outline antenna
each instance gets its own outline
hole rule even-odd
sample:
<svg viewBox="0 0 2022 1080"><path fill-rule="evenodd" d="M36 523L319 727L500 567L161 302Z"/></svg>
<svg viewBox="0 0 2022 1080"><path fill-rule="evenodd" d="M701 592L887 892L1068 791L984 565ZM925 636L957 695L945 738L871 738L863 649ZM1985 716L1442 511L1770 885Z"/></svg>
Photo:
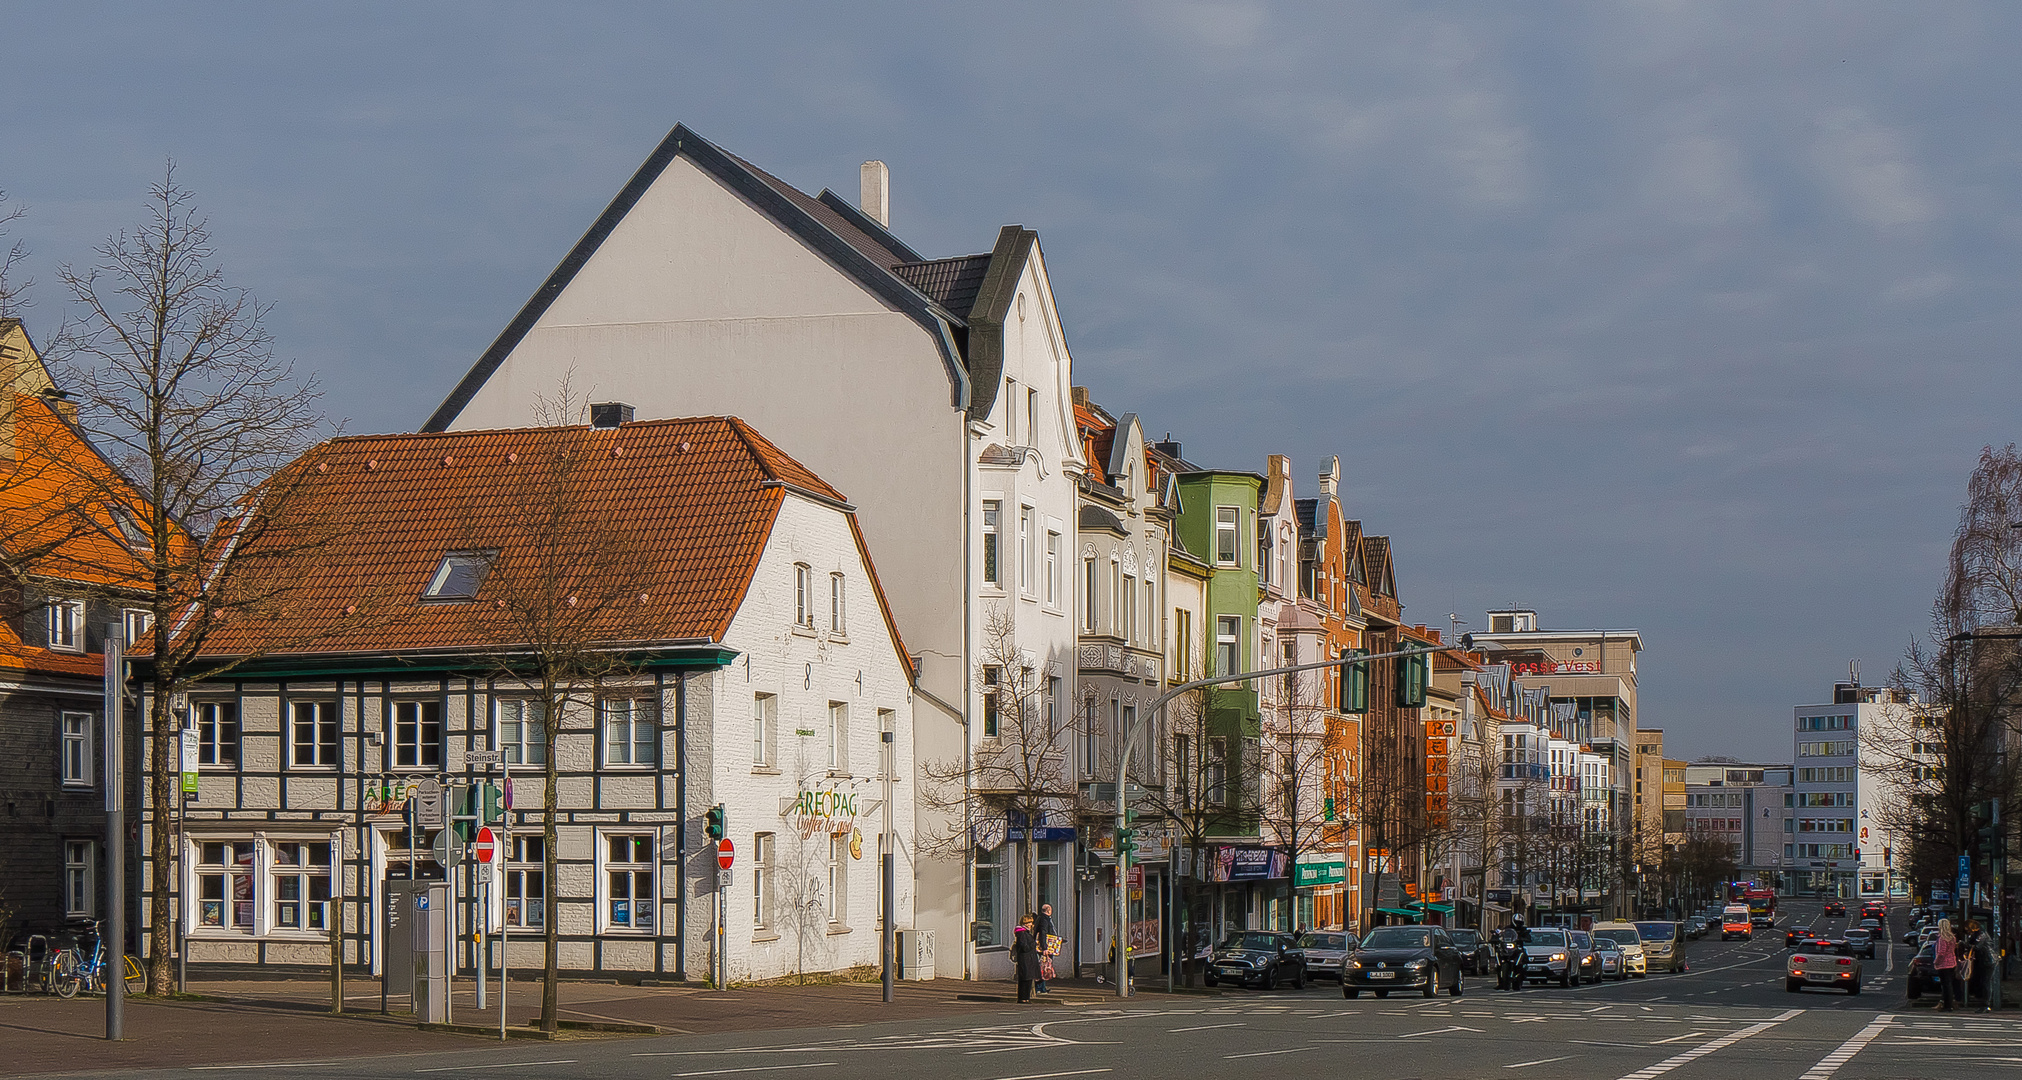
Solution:
<svg viewBox="0 0 2022 1080"><path fill-rule="evenodd" d="M1449 641L1457 642L1460 638L1458 627L1462 625L1468 625L1468 621L1462 618L1455 611L1450 611L1446 616L1452 626Z"/></svg>
<svg viewBox="0 0 2022 1080"><path fill-rule="evenodd" d="M1859 660L1849 660L1850 683L1856 688L1860 688Z"/></svg>

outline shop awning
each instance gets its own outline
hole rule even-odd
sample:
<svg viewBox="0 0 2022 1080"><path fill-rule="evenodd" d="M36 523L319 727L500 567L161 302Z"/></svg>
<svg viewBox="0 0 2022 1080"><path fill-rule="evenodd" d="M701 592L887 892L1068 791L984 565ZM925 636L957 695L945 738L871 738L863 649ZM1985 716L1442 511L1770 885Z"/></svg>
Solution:
<svg viewBox="0 0 2022 1080"><path fill-rule="evenodd" d="M1428 902L1420 905L1426 910L1442 914L1452 914L1454 909L1453 905L1439 902Z"/></svg>
<svg viewBox="0 0 2022 1080"><path fill-rule="evenodd" d="M1419 911L1406 909L1378 907L1376 910L1381 913L1399 916L1416 920L1422 918L1423 913Z"/></svg>

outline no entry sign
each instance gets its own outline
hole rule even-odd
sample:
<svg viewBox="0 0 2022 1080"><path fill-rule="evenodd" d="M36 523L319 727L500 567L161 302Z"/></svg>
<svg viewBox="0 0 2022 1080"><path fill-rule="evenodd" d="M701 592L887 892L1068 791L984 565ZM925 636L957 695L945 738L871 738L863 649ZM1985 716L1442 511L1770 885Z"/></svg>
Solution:
<svg viewBox="0 0 2022 1080"><path fill-rule="evenodd" d="M734 847L732 841L726 838L719 841L717 847L717 859L720 868L728 870L734 865Z"/></svg>
<svg viewBox="0 0 2022 1080"><path fill-rule="evenodd" d="M478 862L488 864L495 861L497 849L496 836L488 826L480 829L477 835L475 846L475 856Z"/></svg>

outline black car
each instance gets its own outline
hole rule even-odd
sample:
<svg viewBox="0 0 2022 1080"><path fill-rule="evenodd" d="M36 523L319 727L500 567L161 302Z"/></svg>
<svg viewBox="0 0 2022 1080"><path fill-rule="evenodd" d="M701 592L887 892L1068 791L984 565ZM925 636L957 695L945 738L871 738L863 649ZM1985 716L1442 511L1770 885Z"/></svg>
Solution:
<svg viewBox="0 0 2022 1080"><path fill-rule="evenodd" d="M1793 925L1786 930L1786 948L1791 949L1797 948L1800 942L1815 933L1809 925L1799 926Z"/></svg>
<svg viewBox="0 0 2022 1080"><path fill-rule="evenodd" d="M1391 926L1372 929L1344 964L1343 997L1356 999L1362 990L1370 990L1381 999L1394 990L1418 989L1428 999L1445 987L1455 997L1463 995L1461 955L1445 928L1434 926Z"/></svg>
<svg viewBox="0 0 2022 1080"><path fill-rule="evenodd" d="M1876 956L1876 943L1883 934L1878 930L1872 931L1855 927L1845 933L1845 939L1857 954L1873 960Z"/></svg>
<svg viewBox="0 0 2022 1080"><path fill-rule="evenodd" d="M1205 984L1212 987L1226 981L1242 985L1254 985L1264 990L1272 990L1278 983L1288 981L1296 988L1303 988L1307 976L1305 952L1300 948L1294 935L1287 933L1250 930L1232 932L1212 952L1204 976Z"/></svg>
<svg viewBox="0 0 2022 1080"><path fill-rule="evenodd" d="M1448 934L1460 955L1463 973L1470 976L1485 976L1493 972L1496 964L1494 946L1475 929L1448 929Z"/></svg>
<svg viewBox="0 0 2022 1080"><path fill-rule="evenodd" d="M1844 917L1848 914L1845 904L1838 901L1831 901L1826 904L1823 911L1825 917Z"/></svg>
<svg viewBox="0 0 2022 1080"><path fill-rule="evenodd" d="M1916 1000L1926 993L1939 994L1943 992L1935 974L1935 940L1919 950L1909 963L1907 975L1907 997L1911 1000Z"/></svg>

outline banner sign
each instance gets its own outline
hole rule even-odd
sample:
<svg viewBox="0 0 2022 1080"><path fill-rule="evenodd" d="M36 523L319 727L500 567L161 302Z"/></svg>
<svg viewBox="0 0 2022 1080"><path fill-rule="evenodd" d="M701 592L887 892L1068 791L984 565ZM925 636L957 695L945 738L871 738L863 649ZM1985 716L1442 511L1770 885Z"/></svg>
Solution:
<svg viewBox="0 0 2022 1080"><path fill-rule="evenodd" d="M1264 848L1246 848L1224 847L1216 850L1211 868L1211 880L1222 882L1280 879L1286 877L1288 860L1283 852Z"/></svg>
<svg viewBox="0 0 2022 1080"><path fill-rule="evenodd" d="M1345 866L1339 859L1328 862L1302 862L1297 867L1295 886L1302 888L1341 883L1345 881Z"/></svg>

